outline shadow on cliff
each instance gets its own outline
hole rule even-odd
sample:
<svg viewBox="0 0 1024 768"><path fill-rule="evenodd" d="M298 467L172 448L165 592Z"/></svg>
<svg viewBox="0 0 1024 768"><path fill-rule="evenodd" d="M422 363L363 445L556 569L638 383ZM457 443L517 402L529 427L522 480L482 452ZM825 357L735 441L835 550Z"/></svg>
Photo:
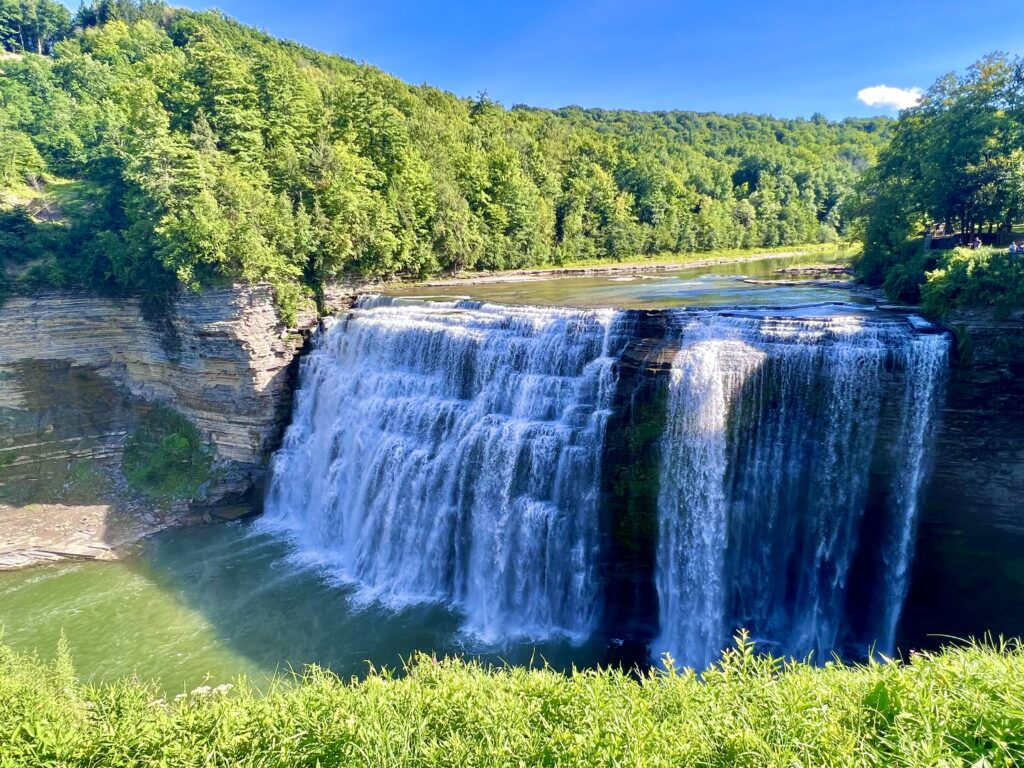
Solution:
<svg viewBox="0 0 1024 768"><path fill-rule="evenodd" d="M1024 356L1005 347L1021 338L1021 320L984 325L982 316L975 318L973 354L961 355L954 365L947 388L947 397L936 442L934 468L922 495L919 534L910 588L901 625L901 645L916 647L935 647L952 637L963 638L984 635L1024 636L1024 375Z"/></svg>
<svg viewBox="0 0 1024 768"><path fill-rule="evenodd" d="M16 506L57 503L76 504L102 504L109 500L110 490L105 467L117 462L125 436L148 406L137 401L89 368L74 366L66 361L23 361L4 366L0 376L0 502Z"/></svg>

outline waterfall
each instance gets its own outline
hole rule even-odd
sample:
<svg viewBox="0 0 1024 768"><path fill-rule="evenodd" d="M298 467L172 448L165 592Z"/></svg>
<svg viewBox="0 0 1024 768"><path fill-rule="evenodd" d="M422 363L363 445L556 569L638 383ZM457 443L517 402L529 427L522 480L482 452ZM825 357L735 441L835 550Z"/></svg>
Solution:
<svg viewBox="0 0 1024 768"><path fill-rule="evenodd" d="M598 558L601 449L614 388L613 364L624 337L625 313L491 305L468 301L430 302L371 296L362 298L353 312L327 329L304 361L291 424L275 459L264 524L288 531L304 554L323 561L341 578L358 586L360 596L398 606L421 600L443 600L463 611L467 631L487 641L566 635L581 639L593 630L599 603Z"/></svg>
<svg viewBox="0 0 1024 768"><path fill-rule="evenodd" d="M907 587L916 531L917 497L925 475L934 410L941 394L949 339L921 320L868 312L812 317L805 307L779 317L751 310L594 311L368 296L322 331L301 369L291 425L274 460L263 525L287 533L299 556L321 564L334 576L356 587L355 598L398 607L421 601L442 601L461 613L466 631L488 643L562 636L579 641L598 631L620 638L608 617L629 615L622 601L639 600L633 621L645 644L659 631L653 650L700 669L715 659L738 628L748 628L763 650L794 656L891 652ZM652 410L627 406L640 376ZM615 450L606 450L606 429L614 407L616 421ZM636 592L613 580L639 573ZM614 475L619 461L631 462L632 474ZM616 392L624 364L631 382ZM650 352L672 364L643 362ZM636 531L637 541L624 541L622 531Z"/></svg>
<svg viewBox="0 0 1024 768"><path fill-rule="evenodd" d="M891 652L909 575L918 495L925 471L931 419L944 373L948 339L903 319L869 319L865 317L775 318L739 313L676 311L671 334L679 348L672 363L661 457L656 575L661 631L655 653L669 652L680 662L701 669L716 658L737 628L748 628L763 649L800 657L813 652L822 660L843 646ZM875 567L857 577L871 584L869 606L853 606L850 580L856 576L858 551L873 549ZM888 476L887 486L879 488L877 478Z"/></svg>

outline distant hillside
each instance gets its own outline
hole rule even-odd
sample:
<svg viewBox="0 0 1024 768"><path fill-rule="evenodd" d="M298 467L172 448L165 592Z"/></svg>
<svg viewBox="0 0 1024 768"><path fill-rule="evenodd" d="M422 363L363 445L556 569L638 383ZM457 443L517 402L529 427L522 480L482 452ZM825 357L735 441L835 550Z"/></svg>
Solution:
<svg viewBox="0 0 1024 768"><path fill-rule="evenodd" d="M893 125L887 119L783 120L760 116L503 107L483 97L467 100L434 88L410 86L372 67L277 40L214 12L195 13L155 3L105 0L82 8L73 20L52 0L29 4L0 0L0 41L8 53L0 61L0 244L9 281L161 294L180 285L195 286L232 278L271 281L286 310L335 274L420 276L461 269L506 268L647 254L830 241L844 228L843 203L860 171L873 164Z"/></svg>

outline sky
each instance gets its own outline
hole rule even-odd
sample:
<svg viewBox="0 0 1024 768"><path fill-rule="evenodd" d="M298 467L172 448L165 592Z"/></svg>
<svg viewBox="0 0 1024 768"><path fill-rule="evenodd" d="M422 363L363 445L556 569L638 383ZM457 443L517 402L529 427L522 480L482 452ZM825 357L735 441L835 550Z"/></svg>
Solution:
<svg viewBox="0 0 1024 768"><path fill-rule="evenodd" d="M228 15L278 36L374 65L412 83L428 83L467 97L483 92L509 107L518 103L554 108L575 103L584 107L762 113L783 117L808 117L817 111L833 119L891 113L914 102L917 94L945 72L961 70L994 49L1024 55L1024 0L887 0L819 0L815 2L671 0L517 0L503 2L363 0L219 0L174 2L192 8L217 7Z"/></svg>

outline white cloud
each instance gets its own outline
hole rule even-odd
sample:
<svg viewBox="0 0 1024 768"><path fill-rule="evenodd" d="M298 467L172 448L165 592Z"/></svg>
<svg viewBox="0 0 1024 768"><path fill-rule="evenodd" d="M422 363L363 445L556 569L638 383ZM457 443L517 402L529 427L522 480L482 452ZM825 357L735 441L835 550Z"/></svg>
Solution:
<svg viewBox="0 0 1024 768"><path fill-rule="evenodd" d="M903 110L917 105L921 99L923 91L919 88L902 88L889 86L884 84L864 88L858 91L857 96L860 101L871 107L882 107L897 110Z"/></svg>

